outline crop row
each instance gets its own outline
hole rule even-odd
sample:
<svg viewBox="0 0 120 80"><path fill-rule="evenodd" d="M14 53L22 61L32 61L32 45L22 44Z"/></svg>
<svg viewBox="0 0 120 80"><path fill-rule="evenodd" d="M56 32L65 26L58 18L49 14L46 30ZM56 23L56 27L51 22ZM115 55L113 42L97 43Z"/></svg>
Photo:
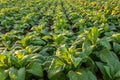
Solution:
<svg viewBox="0 0 120 80"><path fill-rule="evenodd" d="M58 80L119 80L120 78L120 49L120 1L118 0L60 0L5 0L0 1L0 80Z"/></svg>

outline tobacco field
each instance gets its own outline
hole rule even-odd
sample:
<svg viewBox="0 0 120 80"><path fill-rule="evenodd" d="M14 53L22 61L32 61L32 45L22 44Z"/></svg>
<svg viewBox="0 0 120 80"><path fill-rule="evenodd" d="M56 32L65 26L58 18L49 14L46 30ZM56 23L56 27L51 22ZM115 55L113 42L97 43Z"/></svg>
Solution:
<svg viewBox="0 0 120 80"><path fill-rule="evenodd" d="M120 80L120 0L0 0L0 80Z"/></svg>

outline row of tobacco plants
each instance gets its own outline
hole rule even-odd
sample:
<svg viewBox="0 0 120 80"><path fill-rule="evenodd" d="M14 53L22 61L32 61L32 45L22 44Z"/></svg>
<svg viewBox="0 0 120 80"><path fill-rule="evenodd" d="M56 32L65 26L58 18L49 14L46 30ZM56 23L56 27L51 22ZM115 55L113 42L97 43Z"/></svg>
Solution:
<svg viewBox="0 0 120 80"><path fill-rule="evenodd" d="M1 0L0 5L0 80L120 80L120 0Z"/></svg>

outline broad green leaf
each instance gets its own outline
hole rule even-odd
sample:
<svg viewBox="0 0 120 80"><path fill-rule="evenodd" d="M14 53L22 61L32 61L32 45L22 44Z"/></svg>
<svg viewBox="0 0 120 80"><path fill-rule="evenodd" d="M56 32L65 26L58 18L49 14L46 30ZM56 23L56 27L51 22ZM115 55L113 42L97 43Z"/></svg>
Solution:
<svg viewBox="0 0 120 80"><path fill-rule="evenodd" d="M103 75L104 80L109 80L110 79L109 76L108 76L103 64L104 63L98 62L96 62L97 65Z"/></svg>
<svg viewBox="0 0 120 80"><path fill-rule="evenodd" d="M105 75L105 71L103 63L99 62L96 62L97 67L99 68L103 75Z"/></svg>
<svg viewBox="0 0 120 80"><path fill-rule="evenodd" d="M111 48L111 45L110 44L106 38L104 38L100 40L101 45L102 45L108 50L112 49Z"/></svg>
<svg viewBox="0 0 120 80"><path fill-rule="evenodd" d="M79 57L75 58L74 56L71 56L71 59L73 64L75 68L79 65L82 60L83 59Z"/></svg>
<svg viewBox="0 0 120 80"><path fill-rule="evenodd" d="M120 71L119 71L113 76L116 78L120 78Z"/></svg>
<svg viewBox="0 0 120 80"><path fill-rule="evenodd" d="M17 69L16 69L13 67L12 66L9 70L9 75L11 80L17 80L18 78L17 74L18 75L17 73Z"/></svg>
<svg viewBox="0 0 120 80"><path fill-rule="evenodd" d="M111 78L112 79L110 68L111 67L105 66L104 67L104 68L106 72L110 79Z"/></svg>
<svg viewBox="0 0 120 80"><path fill-rule="evenodd" d="M69 71L67 75L68 76L70 80L97 80L97 79L94 74L90 71L86 70L80 70L76 71Z"/></svg>
<svg viewBox="0 0 120 80"><path fill-rule="evenodd" d="M119 52L120 50L120 44L119 44L115 42L113 42L113 48L115 52Z"/></svg>
<svg viewBox="0 0 120 80"><path fill-rule="evenodd" d="M27 73L28 72L39 77L43 77L43 70L41 64L39 62L36 62L32 63L30 66L29 64L29 68L27 69Z"/></svg>
<svg viewBox="0 0 120 80"><path fill-rule="evenodd" d="M114 52L109 52L111 51L102 50L104 51L100 51L100 59L104 62L108 62L106 63L112 64L117 60L118 61L119 60L117 56Z"/></svg>
<svg viewBox="0 0 120 80"><path fill-rule="evenodd" d="M60 75L58 74L62 72L60 71L62 71L60 67L55 69L49 70L48 71L48 77L51 79L55 77L56 78L57 78L56 75Z"/></svg>
<svg viewBox="0 0 120 80"><path fill-rule="evenodd" d="M85 41L82 45L82 51L85 51L89 49L91 45L90 43L86 42Z"/></svg>
<svg viewBox="0 0 120 80"><path fill-rule="evenodd" d="M80 71L79 74L78 74L73 71L69 71L68 74L69 79L72 80L80 80L80 77L82 74ZM85 78L83 78L83 80L88 80Z"/></svg>
<svg viewBox="0 0 120 80"><path fill-rule="evenodd" d="M25 67L21 68L18 70L18 80L25 80L26 70L25 72Z"/></svg>
<svg viewBox="0 0 120 80"><path fill-rule="evenodd" d="M119 78L120 76L119 77L120 68L119 68L120 66L120 62L118 61L114 61L114 63L108 64L104 64L100 62L96 62L96 63L98 67L102 73L103 74L103 78L106 80L112 80L116 78Z"/></svg>
<svg viewBox="0 0 120 80"><path fill-rule="evenodd" d="M87 56L91 54L93 49L94 45L89 44L91 43L85 42L82 44L82 49L83 53Z"/></svg>
<svg viewBox="0 0 120 80"><path fill-rule="evenodd" d="M48 79L53 80L66 80L66 74L63 72L59 72L57 73L53 76L50 78ZM53 69L53 71L54 71L54 70Z"/></svg>
<svg viewBox="0 0 120 80"><path fill-rule="evenodd" d="M0 80L6 80L6 79L8 76L8 70L0 69Z"/></svg>

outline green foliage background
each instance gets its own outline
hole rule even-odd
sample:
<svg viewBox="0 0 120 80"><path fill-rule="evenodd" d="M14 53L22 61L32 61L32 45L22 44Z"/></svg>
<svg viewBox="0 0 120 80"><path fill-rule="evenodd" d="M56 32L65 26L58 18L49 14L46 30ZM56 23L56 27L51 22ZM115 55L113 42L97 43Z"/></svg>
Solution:
<svg viewBox="0 0 120 80"><path fill-rule="evenodd" d="M120 80L120 22L120 0L1 0L0 3L0 80Z"/></svg>

